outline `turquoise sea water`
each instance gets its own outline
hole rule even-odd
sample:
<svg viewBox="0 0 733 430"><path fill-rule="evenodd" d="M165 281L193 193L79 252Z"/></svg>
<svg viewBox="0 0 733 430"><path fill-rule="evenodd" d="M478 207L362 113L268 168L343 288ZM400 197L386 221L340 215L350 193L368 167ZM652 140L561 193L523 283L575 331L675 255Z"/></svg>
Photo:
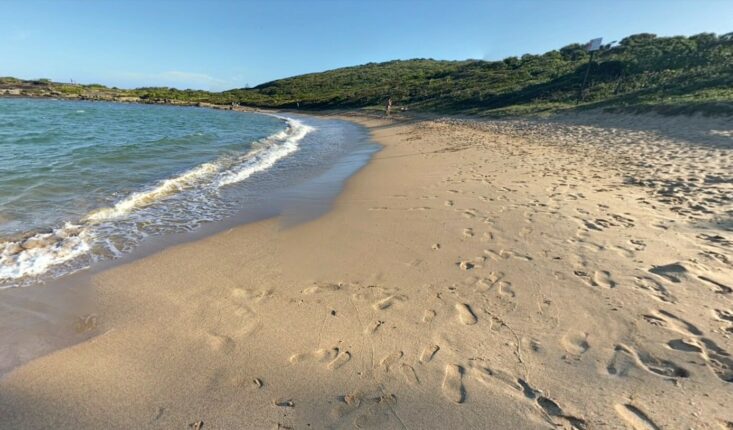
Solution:
<svg viewBox="0 0 733 430"><path fill-rule="evenodd" d="M316 177L350 151L364 136L344 125L310 119L182 107L32 99L0 99L0 287L19 285L45 277L54 277L128 252L148 237L192 230L204 223L220 220L282 188L294 185L309 177Z"/></svg>

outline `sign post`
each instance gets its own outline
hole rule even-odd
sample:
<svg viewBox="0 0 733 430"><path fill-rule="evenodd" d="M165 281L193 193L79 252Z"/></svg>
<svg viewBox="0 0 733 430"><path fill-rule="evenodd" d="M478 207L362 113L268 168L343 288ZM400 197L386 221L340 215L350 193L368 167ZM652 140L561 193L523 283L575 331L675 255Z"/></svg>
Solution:
<svg viewBox="0 0 733 430"><path fill-rule="evenodd" d="M591 65L595 52L599 50L602 42L602 38L596 38L589 41L585 46L586 50L590 52L590 56L582 84L580 88L577 101L578 103L582 100L584 96L584 92L588 76L590 71Z"/></svg>

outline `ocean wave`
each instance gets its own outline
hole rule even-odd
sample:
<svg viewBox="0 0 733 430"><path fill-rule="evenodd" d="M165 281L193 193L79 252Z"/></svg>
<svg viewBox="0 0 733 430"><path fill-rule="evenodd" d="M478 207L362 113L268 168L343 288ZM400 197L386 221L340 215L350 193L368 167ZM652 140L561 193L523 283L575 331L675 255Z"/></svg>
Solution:
<svg viewBox="0 0 733 430"><path fill-rule="evenodd" d="M205 163L176 177L161 181L158 185L147 191L137 192L120 201L111 207L96 210L85 217L85 221L96 223L121 217L126 215L135 210L149 205L165 197L179 192L196 184L196 182L218 171L219 167L216 163Z"/></svg>
<svg viewBox="0 0 733 430"><path fill-rule="evenodd" d="M314 129L295 119L283 117L278 117L286 121L286 129L276 133L255 143L254 149L233 160L229 157L224 157L216 161L200 165L176 177L164 180L148 190L134 193L110 207L96 210L86 217L85 221L98 222L118 218L126 215L133 211L147 206L166 197L210 180L209 184L219 187L232 184L246 179L254 173L266 170L273 166L277 161L294 152L298 149L298 142Z"/></svg>
<svg viewBox="0 0 733 430"><path fill-rule="evenodd" d="M83 226L67 223L62 227L49 232L35 234L22 240L0 243L0 280L12 280L27 276L37 276L47 271L50 267L58 265L84 254L90 250L93 239L91 232Z"/></svg>
<svg viewBox="0 0 733 430"><path fill-rule="evenodd" d="M298 150L300 141L314 129L295 119L277 116L286 122L286 128L254 143L251 150L238 156L224 156L214 161L201 164L177 176L163 180L145 190L133 193L117 202L112 206L95 210L83 217L80 224L69 223L53 231L34 234L19 240L0 242L0 286L22 278L39 276L53 268L67 264L90 252L98 242L109 243L103 232L105 227L151 205L190 189L214 190L243 181L256 173L269 169L281 159ZM113 247L107 251L118 257L119 252Z"/></svg>
<svg viewBox="0 0 733 430"><path fill-rule="evenodd" d="M288 130L278 133L276 139L282 142L278 145L269 145L257 149L240 160L239 167L223 173L216 183L218 187L224 186L243 181L255 173L269 169L279 160L298 150L298 142L314 129L296 120L289 119Z"/></svg>

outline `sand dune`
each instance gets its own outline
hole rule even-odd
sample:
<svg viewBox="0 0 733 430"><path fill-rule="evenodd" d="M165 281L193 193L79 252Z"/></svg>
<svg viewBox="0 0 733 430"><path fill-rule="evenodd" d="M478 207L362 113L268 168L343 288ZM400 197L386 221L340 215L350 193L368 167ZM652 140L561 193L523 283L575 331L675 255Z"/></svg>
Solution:
<svg viewBox="0 0 733 430"><path fill-rule="evenodd" d="M93 279L96 337L20 366L0 381L0 428L321 428L722 429L733 429L733 191L733 142L729 120L585 114L547 119L480 122L452 118L387 120L349 116L368 127L384 148L365 169L352 178L332 211L312 222L284 229L277 219L246 225L105 271Z"/></svg>

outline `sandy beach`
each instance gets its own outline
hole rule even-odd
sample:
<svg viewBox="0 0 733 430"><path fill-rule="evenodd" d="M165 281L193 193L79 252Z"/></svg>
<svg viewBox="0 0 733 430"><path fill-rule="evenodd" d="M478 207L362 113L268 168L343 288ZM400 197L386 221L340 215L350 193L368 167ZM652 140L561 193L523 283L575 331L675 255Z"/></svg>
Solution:
<svg viewBox="0 0 733 430"><path fill-rule="evenodd" d="M733 129L729 118L667 117L580 113L544 119L481 121L452 118L376 118L342 115L368 128L383 149L349 181L329 212L315 220L292 226L277 218L243 225L194 242L185 243L94 275L88 287L88 309L62 323L77 328L84 341L28 362L0 378L0 429L131 429L135 428L274 429L372 428L377 429L732 429L733 421Z"/></svg>

